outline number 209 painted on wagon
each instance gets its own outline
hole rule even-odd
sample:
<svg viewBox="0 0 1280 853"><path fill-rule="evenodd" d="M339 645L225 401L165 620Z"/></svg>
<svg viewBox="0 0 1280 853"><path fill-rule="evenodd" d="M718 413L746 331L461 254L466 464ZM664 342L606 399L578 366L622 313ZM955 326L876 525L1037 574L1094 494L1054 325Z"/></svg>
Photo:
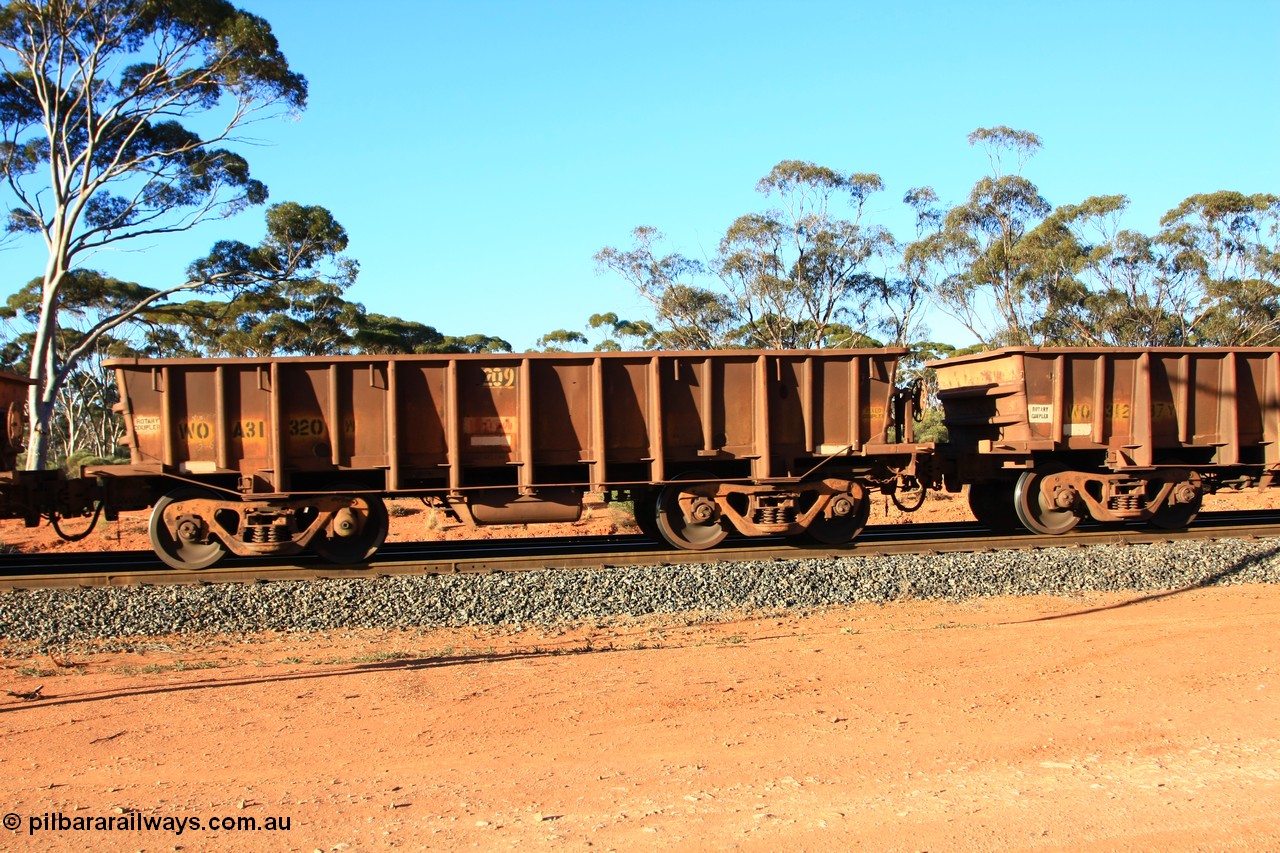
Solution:
<svg viewBox="0 0 1280 853"><path fill-rule="evenodd" d="M483 386L491 388L510 388L516 385L517 370L512 367L482 367L484 375Z"/></svg>

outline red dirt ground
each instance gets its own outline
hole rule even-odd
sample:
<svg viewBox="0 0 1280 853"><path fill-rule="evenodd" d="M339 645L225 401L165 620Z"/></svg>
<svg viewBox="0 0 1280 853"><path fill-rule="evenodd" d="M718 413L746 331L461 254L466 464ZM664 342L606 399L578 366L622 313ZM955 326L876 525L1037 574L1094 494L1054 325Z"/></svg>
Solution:
<svg viewBox="0 0 1280 853"><path fill-rule="evenodd" d="M222 637L162 637L139 642L132 653L78 650L55 660L0 640L0 810L17 828L0 830L6 850L108 850L657 849L820 850L1280 850L1280 683L1280 586L1246 586L1153 594L1010 598L954 603L911 601L783 615L745 615L717 622L688 618L644 619L556 631L448 629ZM289 819L287 831L213 830L212 818ZM135 829L142 819L201 819L181 832ZM622 523L597 507L590 529ZM399 516L398 525L427 525L422 513ZM127 828L76 830L111 819Z"/></svg>
<svg viewBox="0 0 1280 853"><path fill-rule="evenodd" d="M0 690L42 693L43 699L0 698L0 801L19 827L3 843L11 850L342 850L499 848L821 850L1274 850L1280 846L1280 748L1277 668L1280 586L1253 586L1149 596L996 599L959 604L908 602L702 624L657 620L553 632L448 630L156 640L132 654L83 654L59 667L47 658L10 660ZM72 819L200 818L204 828L173 832L29 831L46 814ZM289 818L289 831L212 831L206 824L212 818Z"/></svg>

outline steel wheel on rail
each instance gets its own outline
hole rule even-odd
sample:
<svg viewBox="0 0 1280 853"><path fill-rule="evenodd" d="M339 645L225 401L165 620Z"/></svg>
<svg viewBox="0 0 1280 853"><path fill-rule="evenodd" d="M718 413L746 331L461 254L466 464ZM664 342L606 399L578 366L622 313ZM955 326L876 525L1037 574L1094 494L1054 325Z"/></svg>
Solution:
<svg viewBox="0 0 1280 853"><path fill-rule="evenodd" d="M797 537L799 540L823 545L836 546L848 544L863 530L869 518L871 502L864 489L860 498L843 494L832 497L831 516L825 513L818 515L805 531ZM835 504L843 500L848 507L842 507Z"/></svg>
<svg viewBox="0 0 1280 853"><path fill-rule="evenodd" d="M654 518L658 532L665 541L675 547L687 550L704 550L712 548L721 543L728 534L727 523L714 499L697 493L695 485L683 485L674 481L661 489L654 504ZM715 480L711 475L698 472L687 472L676 476L673 480Z"/></svg>
<svg viewBox="0 0 1280 853"><path fill-rule="evenodd" d="M215 494L202 488L187 486L173 490L159 499L153 507L149 523L149 536L153 549L163 562L173 568L183 570L198 570L207 568L218 562L227 552L226 547L210 529L211 518L205 518L192 501L218 499Z"/></svg>
<svg viewBox="0 0 1280 853"><path fill-rule="evenodd" d="M1041 487L1046 477L1067 470L1060 466L1045 466L1039 469L1026 471L1020 476L1014 489L1014 508L1018 519L1028 530L1045 535L1062 535L1073 529L1081 519L1072 506L1059 506L1054 500L1054 496L1045 493Z"/></svg>
<svg viewBox="0 0 1280 853"><path fill-rule="evenodd" d="M349 505L335 513L331 522L308 543L312 551L326 561L338 564L351 564L361 562L371 557L384 542L389 530L389 518L384 501L377 495L351 494L341 496L348 501Z"/></svg>
<svg viewBox="0 0 1280 853"><path fill-rule="evenodd" d="M1149 525L1160 529L1173 530L1186 528L1198 514L1204 501L1200 475L1193 471L1187 480L1176 484L1164 503L1157 509L1148 521ZM1168 502L1177 497L1177 503Z"/></svg>
<svg viewBox="0 0 1280 853"><path fill-rule="evenodd" d="M1004 534L1012 533L1018 530L1017 516L1014 511L1014 484L1009 482L978 482L968 486L968 505L976 520L995 533Z"/></svg>

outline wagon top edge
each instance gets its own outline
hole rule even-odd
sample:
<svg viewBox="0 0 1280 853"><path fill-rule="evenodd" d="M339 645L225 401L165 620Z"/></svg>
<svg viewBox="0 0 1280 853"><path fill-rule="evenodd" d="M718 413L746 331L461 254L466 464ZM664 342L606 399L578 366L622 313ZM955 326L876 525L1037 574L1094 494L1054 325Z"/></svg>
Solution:
<svg viewBox="0 0 1280 853"><path fill-rule="evenodd" d="M565 362L590 362L596 359L609 360L623 359L640 360L681 358L686 359L746 359L762 357L803 358L835 358L851 356L893 357L898 358L907 354L908 349L904 347L791 350L719 350L673 351L581 352L398 354L369 354L330 356L292 356L197 358L118 358L106 360L103 365L110 367L245 365L266 365L279 363L326 364L381 364L391 362L416 363L446 363L452 361L502 362L517 363L525 360Z"/></svg>
<svg viewBox="0 0 1280 853"><path fill-rule="evenodd" d="M36 385L35 380L6 371L0 370L0 382L21 384L26 385Z"/></svg>
<svg viewBox="0 0 1280 853"><path fill-rule="evenodd" d="M1139 355L1143 354L1162 355L1197 355L1214 356L1234 353L1264 355L1280 353L1280 349L1273 347L1198 347L1194 346L1172 347L1056 347L1014 346L929 361L924 366L932 368L983 361L1021 354L1025 355L1097 357L1113 355Z"/></svg>

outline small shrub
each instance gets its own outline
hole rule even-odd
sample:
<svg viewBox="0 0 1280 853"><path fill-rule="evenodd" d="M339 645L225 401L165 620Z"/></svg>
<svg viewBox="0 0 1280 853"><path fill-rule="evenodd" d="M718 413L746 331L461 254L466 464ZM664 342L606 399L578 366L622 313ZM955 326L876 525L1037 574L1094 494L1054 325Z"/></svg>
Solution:
<svg viewBox="0 0 1280 853"><path fill-rule="evenodd" d="M949 433L943 421L943 412L941 407L935 407L926 410L921 421L915 425L914 434L916 442L933 442L944 443L948 441Z"/></svg>

